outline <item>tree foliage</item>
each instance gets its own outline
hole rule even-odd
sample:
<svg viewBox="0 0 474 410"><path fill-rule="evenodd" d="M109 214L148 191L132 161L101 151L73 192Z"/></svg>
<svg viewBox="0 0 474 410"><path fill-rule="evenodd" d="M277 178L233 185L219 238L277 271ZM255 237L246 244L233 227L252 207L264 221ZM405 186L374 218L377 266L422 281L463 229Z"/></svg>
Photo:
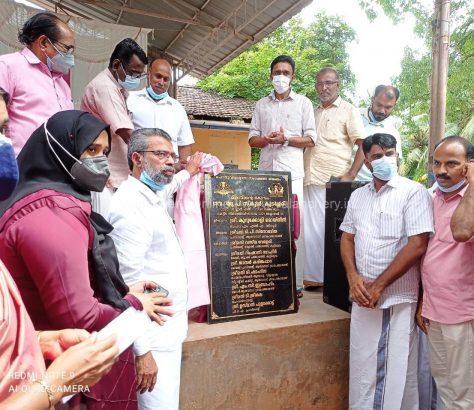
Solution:
<svg viewBox="0 0 474 410"><path fill-rule="evenodd" d="M427 51L421 53L409 47L406 48L401 64L401 73L393 80L400 90L400 100L397 106L397 114L402 118L406 164L404 168L408 175L422 178L422 169L426 169L428 137L428 128L430 105L430 82L432 58L431 52L432 34L432 15L434 8L430 10L426 9L421 1L417 0L408 1L404 0L359 0L359 4L363 7L371 18L375 18L380 9L396 23L408 12L413 14L417 21L416 32L424 41ZM472 6L472 0L453 0L451 7L451 31L446 113L446 136L458 133L472 140L474 131L474 10Z"/></svg>
<svg viewBox="0 0 474 410"><path fill-rule="evenodd" d="M355 86L355 79L348 62L349 58L346 47L356 38L354 30L350 27L340 18L320 13L315 16L314 20L309 26L305 27L300 18L293 18L287 23L234 59L210 76L203 80L199 81L198 86L205 90L213 90L222 95L233 97L242 97L256 101L271 92L271 84L269 78L271 61L280 54L290 55L296 62L296 76L293 86L294 90L310 98L313 102L317 101L314 85L314 74L323 67L328 66L334 67L340 74L342 81L342 92L347 96L354 92Z"/></svg>

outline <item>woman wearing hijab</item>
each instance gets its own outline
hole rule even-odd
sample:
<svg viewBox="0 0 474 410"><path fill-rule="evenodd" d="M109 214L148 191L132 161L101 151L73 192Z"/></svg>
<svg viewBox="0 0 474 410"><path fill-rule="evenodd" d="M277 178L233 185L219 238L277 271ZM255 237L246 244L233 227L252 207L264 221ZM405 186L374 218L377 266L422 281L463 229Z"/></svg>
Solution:
<svg viewBox="0 0 474 410"><path fill-rule="evenodd" d="M99 215L91 212L90 191L102 191L109 176L106 156L110 148L110 131L108 126L88 113L73 110L57 113L35 131L18 156L19 180L16 189L0 210L0 257L12 275L36 329L51 330L66 328L78 328L97 332L124 310L131 306L139 310L145 309L152 319L160 321L155 312L170 314L169 310L160 306L172 302L156 293L142 294L145 284L141 283L129 289L118 272L118 263L112 241L107 235L113 228ZM129 348L121 356L110 372L97 384L73 399L73 404L85 403L88 409L129 410L137 408L133 354Z"/></svg>

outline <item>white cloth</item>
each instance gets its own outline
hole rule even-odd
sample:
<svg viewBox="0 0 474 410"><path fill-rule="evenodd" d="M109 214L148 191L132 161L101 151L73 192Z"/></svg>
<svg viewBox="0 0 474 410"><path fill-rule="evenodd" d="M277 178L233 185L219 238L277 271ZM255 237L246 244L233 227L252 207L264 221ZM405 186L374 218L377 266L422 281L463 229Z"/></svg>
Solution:
<svg viewBox="0 0 474 410"><path fill-rule="evenodd" d="M163 352L159 351L152 351L152 354L158 367L157 381L152 392L147 392L143 394L137 393L138 403L139 410L179 410L180 376L182 351L182 347L180 344L175 350Z"/></svg>
<svg viewBox="0 0 474 410"><path fill-rule="evenodd" d="M313 185L308 185L304 187L304 194L305 200L303 206L303 211L305 222L303 226L305 241L304 278L305 280L324 283L324 251L325 229L325 216L326 188L321 186Z"/></svg>
<svg viewBox="0 0 474 410"><path fill-rule="evenodd" d="M414 320L416 308L416 303L404 303L385 309L367 309L354 304L352 309L350 331L350 359L349 410L418 410L417 355L417 332Z"/></svg>
<svg viewBox="0 0 474 410"><path fill-rule="evenodd" d="M105 219L108 219L108 216L110 205L114 191L112 188L105 187L103 191L99 192L91 192L91 198L92 210L97 213L101 214Z"/></svg>
<svg viewBox="0 0 474 410"><path fill-rule="evenodd" d="M379 122L374 122L369 118L368 113L369 108L361 108L360 111L366 134L367 137L377 133L385 133L394 136L397 141L396 149L400 159L403 159L401 137L395 123L397 122L394 117L390 116ZM368 181L372 180L372 175L369 169L363 164L355 180ZM354 158L358 147L354 145L353 154L353 160Z"/></svg>
<svg viewBox="0 0 474 410"><path fill-rule="evenodd" d="M304 227L303 218L304 220L303 212L304 196L303 183L303 179L300 179L292 181L292 194L297 195L300 212L300 233L299 238L295 241L296 249L295 268L296 288L302 288L303 286L305 253L305 247L303 227Z"/></svg>
<svg viewBox="0 0 474 410"><path fill-rule="evenodd" d="M194 139L186 112L182 105L176 100L169 96L157 102L151 98L145 88L139 91L130 91L127 101L128 108L132 115L132 119L135 129L144 128L159 128L164 130L170 135L175 153L178 154L178 147L190 145L194 143Z"/></svg>
<svg viewBox="0 0 474 410"><path fill-rule="evenodd" d="M358 273L366 280L373 281L390 265L396 256L408 241L408 237L424 233L430 233L434 232L432 209L432 200L427 190L420 184L403 177L396 175L376 193L373 181L353 192L350 198L345 216L340 228L344 232L355 234L355 259ZM386 308L399 303L416 302L418 298L419 276L419 264L415 264L402 276L385 289L378 303L378 307Z"/></svg>
<svg viewBox="0 0 474 410"><path fill-rule="evenodd" d="M433 376L436 382L443 409L456 410L461 410L474 409L474 321L465 322L460 324L449 325L431 321L428 328L428 336L430 356L430 362Z"/></svg>
<svg viewBox="0 0 474 410"><path fill-rule="evenodd" d="M176 232L174 224L166 210L165 198L190 177L188 171L182 171L175 175L173 182L157 195L150 188L132 176L123 182L112 198L109 213L109 222L115 227L110 235L113 239L117 250L121 273L126 283L130 285L142 281L153 281L169 291L169 296L173 302L172 308L175 314L171 317L166 317L166 322L164 326L159 326L155 322L151 323L146 335L138 339L134 344L134 353L140 356L150 350L156 350L163 351L174 350L183 342L187 333L187 280L183 253Z"/></svg>
<svg viewBox="0 0 474 410"><path fill-rule="evenodd" d="M259 100L256 105L250 127L249 138L267 136L271 133L276 131L280 131L280 127L283 127L285 136L289 138L307 136L316 142L316 136L314 115L312 103L308 98L291 91L288 97L283 100L276 99L273 92L269 95ZM260 155L259 170L276 171L290 171L292 180L301 179L304 177L303 155L303 148L299 148L277 144L270 144L260 150Z"/></svg>

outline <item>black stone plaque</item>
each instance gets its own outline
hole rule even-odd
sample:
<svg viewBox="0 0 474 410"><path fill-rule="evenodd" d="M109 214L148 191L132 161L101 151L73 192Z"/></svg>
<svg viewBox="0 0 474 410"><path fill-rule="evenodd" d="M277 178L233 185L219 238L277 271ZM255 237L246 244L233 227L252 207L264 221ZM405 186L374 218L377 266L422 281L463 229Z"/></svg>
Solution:
<svg viewBox="0 0 474 410"><path fill-rule="evenodd" d="M332 182L326 184L325 225L324 279L323 300L326 303L348 312L351 312L351 303L349 300L349 287L345 271L340 254L340 243L342 232L339 228L344 218L350 196L354 190L364 185L367 182L356 181L352 182Z"/></svg>
<svg viewBox="0 0 474 410"><path fill-rule="evenodd" d="M293 252L292 248L291 181L290 174L286 172L273 172L229 170L212 177L206 174L205 185L206 207L206 235L210 293L211 301L208 314L208 322L212 323L296 312L296 295Z"/></svg>

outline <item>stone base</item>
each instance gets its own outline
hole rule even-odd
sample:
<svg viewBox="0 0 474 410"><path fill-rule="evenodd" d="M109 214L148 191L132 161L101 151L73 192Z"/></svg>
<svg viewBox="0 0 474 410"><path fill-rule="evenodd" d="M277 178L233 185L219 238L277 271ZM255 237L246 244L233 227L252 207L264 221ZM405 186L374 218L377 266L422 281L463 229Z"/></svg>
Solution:
<svg viewBox="0 0 474 410"><path fill-rule="evenodd" d="M293 314L209 325L190 322L189 335L183 347L183 357L181 383L180 409L218 410L294 410L312 409L337 410L348 409L349 314L323 303L321 292L305 292L299 313Z"/></svg>

